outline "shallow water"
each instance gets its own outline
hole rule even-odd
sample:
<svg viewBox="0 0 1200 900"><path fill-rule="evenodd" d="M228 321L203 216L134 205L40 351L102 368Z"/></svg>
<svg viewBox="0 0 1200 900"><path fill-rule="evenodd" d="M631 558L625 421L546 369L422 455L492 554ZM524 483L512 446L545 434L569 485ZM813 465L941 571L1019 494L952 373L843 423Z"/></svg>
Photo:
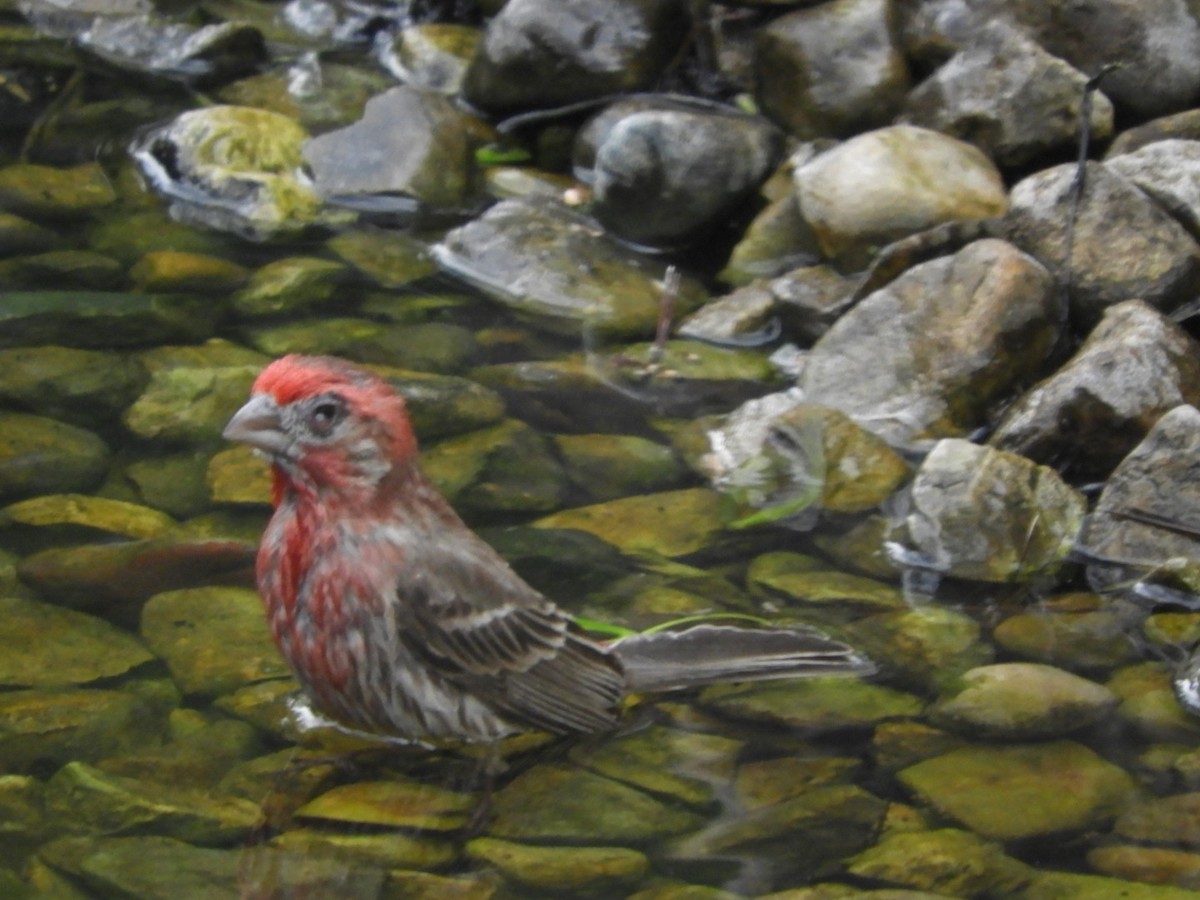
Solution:
<svg viewBox="0 0 1200 900"><path fill-rule="evenodd" d="M572 740L522 739L497 750L367 745L295 723L285 670L269 644L249 585L248 556L267 515L261 469L212 466L226 446L198 425L137 431L129 413L147 381L113 371L75 401L54 391L9 400L5 408L80 425L108 444L98 470L11 491L5 504L72 492L159 508L164 518L128 509L7 513L0 531L6 606L0 710L0 895L127 897L528 897L601 897L836 896L892 886L952 897L1184 897L1200 882L1196 822L1200 725L1181 710L1171 691L1173 644L1198 628L1193 612L1144 625L1142 613L1088 594L1071 566L1038 587L946 584L865 561L853 571L832 561L822 540L846 530L847 521L824 522L809 534L772 526L734 527L739 518L682 465L672 441L715 402L617 381L599 357L616 345L591 334L546 333L444 275L430 274L393 288L350 263L334 290L297 312L259 318L229 309L230 290L209 292L161 342L179 348L217 337L233 346L204 350L242 381L279 347L319 351L497 385L481 367L582 357L586 393L568 384L535 391L536 378L502 391L505 408L417 422L435 481L529 581L576 614L640 629L675 617L725 612L828 628L881 661L872 679L826 679L771 686L726 686L639 703L616 733ZM346 263L324 232L260 243L170 222L160 200L138 185L125 149L143 124L188 102L184 91L147 92L142 106L93 130L95 105L130 96L126 85L99 80L32 131L8 134L6 164L27 139L31 160L64 166L98 158L118 200L48 224L68 248L93 255L8 271L7 309L42 304L60 319L0 336L9 348L64 344L161 367L184 352L155 353L152 333L70 316L126 292L142 297L132 273L148 251L185 250L254 269L297 256ZM1039 662L1016 688L1051 696L1050 711L1019 708L1003 721L947 705L962 672L994 662ZM555 512L611 501L619 505L590 535L579 517L528 527ZM221 422L241 396L215 383L209 392L179 393ZM644 473L606 437L573 444L566 437L634 434ZM400 329L358 338L337 321L351 315ZM119 558L110 552L140 539L144 552Z"/></svg>

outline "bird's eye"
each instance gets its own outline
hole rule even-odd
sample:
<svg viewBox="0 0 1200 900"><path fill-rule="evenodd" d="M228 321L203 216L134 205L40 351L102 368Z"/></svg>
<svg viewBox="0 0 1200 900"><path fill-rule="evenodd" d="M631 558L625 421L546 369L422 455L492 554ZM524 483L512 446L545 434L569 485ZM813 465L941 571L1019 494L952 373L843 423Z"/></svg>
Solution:
<svg viewBox="0 0 1200 900"><path fill-rule="evenodd" d="M329 436L345 414L345 409L342 403L334 399L325 399L313 406L307 415L307 425L310 431L317 436L324 437Z"/></svg>

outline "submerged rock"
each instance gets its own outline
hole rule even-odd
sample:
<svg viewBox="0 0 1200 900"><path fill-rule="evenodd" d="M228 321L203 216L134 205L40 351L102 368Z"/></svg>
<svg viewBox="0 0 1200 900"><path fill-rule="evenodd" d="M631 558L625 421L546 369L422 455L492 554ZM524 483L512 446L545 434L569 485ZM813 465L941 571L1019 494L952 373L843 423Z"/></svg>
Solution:
<svg viewBox="0 0 1200 900"><path fill-rule="evenodd" d="M112 690L60 688L6 691L0 694L0 748L7 772L22 772L49 764L62 765L79 760L92 762L158 742L163 722L146 703L129 693Z"/></svg>
<svg viewBox="0 0 1200 900"><path fill-rule="evenodd" d="M117 196L110 179L98 163L88 163L67 169L29 163L21 163L0 168L0 206L11 213L38 220L65 221L87 218L115 203Z"/></svg>
<svg viewBox="0 0 1200 900"><path fill-rule="evenodd" d="M122 69L205 84L228 80L250 71L267 60L267 52L262 33L252 25L232 22L194 26L186 23L166 21L155 15L98 18L77 39L81 45L107 62Z"/></svg>
<svg viewBox="0 0 1200 900"><path fill-rule="evenodd" d="M851 859L847 871L856 877L891 885L895 888L931 892L929 896L1017 896L1033 873L1025 864L1004 853L1000 845L966 831L945 828L937 830L885 834L880 842Z"/></svg>
<svg viewBox="0 0 1200 900"><path fill-rule="evenodd" d="M703 820L697 813L668 803L616 781L562 764L549 763L529 770L495 793L492 800L493 819L489 832L490 837L513 840L627 844L653 841L688 831L698 826Z"/></svg>
<svg viewBox="0 0 1200 900"><path fill-rule="evenodd" d="M543 847L484 837L474 839L466 845L467 857L493 866L506 876L533 889L555 892L606 892L619 891L639 882L649 869L649 861L643 853L626 847Z"/></svg>
<svg viewBox="0 0 1200 900"><path fill-rule="evenodd" d="M1008 740L1026 740L1061 736L1099 723L1114 710L1119 698L1105 687L1051 666L1028 663L1006 663L972 669L962 674L959 688L942 696L930 711L930 722L970 736Z"/></svg>
<svg viewBox="0 0 1200 900"><path fill-rule="evenodd" d="M96 617L46 604L14 598L0 599L0 683L6 687L35 687L40 688L87 683L121 675L154 658L135 637Z"/></svg>
<svg viewBox="0 0 1200 900"><path fill-rule="evenodd" d="M46 786L46 808L51 819L66 834L102 834L115 836L153 829L159 835L201 844L219 845L244 838L258 819L258 805L248 801L230 797L215 797L195 789L111 775L83 762L72 762L59 769Z"/></svg>
<svg viewBox="0 0 1200 900"><path fill-rule="evenodd" d="M535 323L559 332L648 338L659 323L664 266L650 262L607 238L594 222L555 203L530 199L501 201L472 222L450 232L432 253L441 267L477 287L518 314L532 316ZM684 278L676 302L677 311L690 310L704 298L700 285Z"/></svg>
<svg viewBox="0 0 1200 900"><path fill-rule="evenodd" d="M144 640L167 665L180 689L186 695L214 696L229 693L250 683L286 676L288 670L271 640L260 599L255 591L232 588L188 588L155 595L146 602L142 610L140 631Z"/></svg>
<svg viewBox="0 0 1200 900"><path fill-rule="evenodd" d="M956 439L938 441L917 471L909 492L909 507L892 536L905 563L961 578L990 582L1025 581L1061 566L1083 524L1086 503L1082 495L1064 482L1053 469L1036 465L1022 457Z"/></svg>
<svg viewBox="0 0 1200 900"><path fill-rule="evenodd" d="M200 847L172 837L158 835L127 837L63 838L41 848L40 854L57 869L70 874L105 894L145 897L159 896L164 884L180 896L234 897L239 893L241 850Z"/></svg>
<svg viewBox="0 0 1200 900"><path fill-rule="evenodd" d="M985 838L1009 841L1068 836L1103 826L1124 808L1135 794L1135 783L1129 775L1082 745L1066 740L1040 744L965 748L919 763L898 773L899 780L923 803ZM1062 785L1070 784L1073 788L1066 792Z"/></svg>
<svg viewBox="0 0 1200 900"><path fill-rule="evenodd" d="M8 501L37 494L83 492L95 487L106 471L110 460L110 452L105 442L93 433L52 419L20 413L0 412L0 500Z"/></svg>
<svg viewBox="0 0 1200 900"><path fill-rule="evenodd" d="M170 202L172 215L185 221L261 239L283 232L295 232L318 223L331 223L348 217L327 214L304 169L303 146L308 137L306 130L292 119L270 111L238 106L214 106L182 113L174 121L143 136L132 148L132 155L154 188Z"/></svg>

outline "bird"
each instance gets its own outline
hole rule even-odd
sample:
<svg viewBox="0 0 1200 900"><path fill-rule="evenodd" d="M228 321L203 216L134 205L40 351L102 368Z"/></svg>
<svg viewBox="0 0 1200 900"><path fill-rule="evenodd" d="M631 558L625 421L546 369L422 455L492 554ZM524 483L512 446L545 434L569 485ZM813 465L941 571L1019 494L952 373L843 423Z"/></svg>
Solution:
<svg viewBox="0 0 1200 900"><path fill-rule="evenodd" d="M852 648L813 629L758 629L711 623L605 641L585 633L572 616L523 580L489 544L473 532L420 469L417 441L402 396L379 375L340 358L292 354L273 361L257 376L247 402L228 421L223 437L251 446L271 463L273 512L256 553L256 578L272 637L315 712L346 729L409 742L492 742L528 730L563 735L608 731L618 726L628 698L722 682L763 680L822 674L867 674L874 666Z"/></svg>

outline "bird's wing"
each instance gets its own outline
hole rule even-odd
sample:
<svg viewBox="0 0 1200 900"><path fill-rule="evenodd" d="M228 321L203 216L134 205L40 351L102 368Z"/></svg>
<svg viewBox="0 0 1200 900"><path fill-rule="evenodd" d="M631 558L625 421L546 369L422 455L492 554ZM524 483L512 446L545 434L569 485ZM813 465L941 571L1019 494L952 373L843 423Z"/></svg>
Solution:
<svg viewBox="0 0 1200 900"><path fill-rule="evenodd" d="M409 558L397 586L400 599L402 638L454 682L517 723L558 733L601 730L614 724L617 705L624 692L625 678L620 662L605 649L578 633L570 618L521 580L492 549L482 542L465 545L456 542L452 552L442 546L423 545L420 560Z"/></svg>

